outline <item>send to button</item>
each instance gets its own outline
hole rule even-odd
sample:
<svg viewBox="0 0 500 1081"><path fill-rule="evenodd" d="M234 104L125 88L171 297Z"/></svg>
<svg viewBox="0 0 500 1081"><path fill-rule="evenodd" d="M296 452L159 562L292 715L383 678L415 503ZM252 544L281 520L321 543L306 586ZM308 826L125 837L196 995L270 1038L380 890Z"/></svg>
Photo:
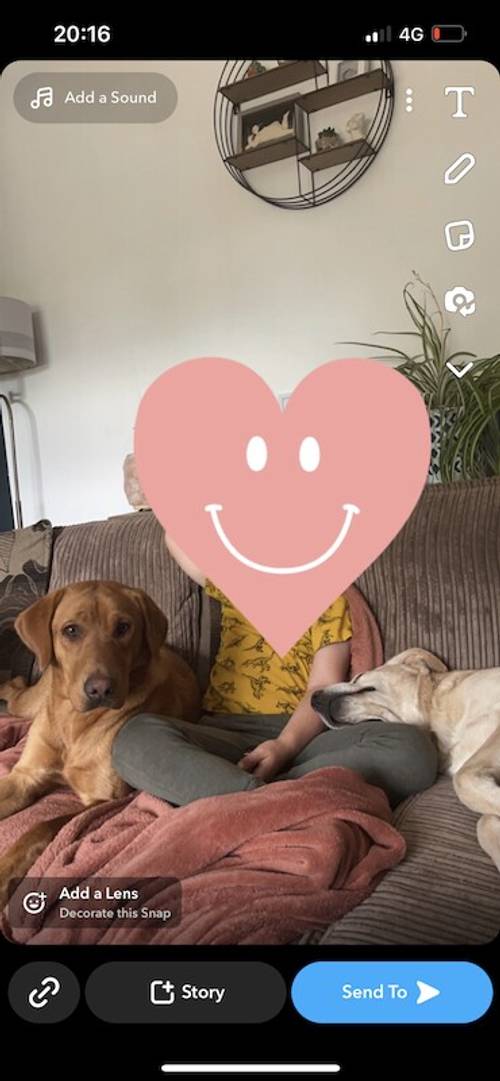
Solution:
<svg viewBox="0 0 500 1081"><path fill-rule="evenodd" d="M307 1020L318 1023L358 1024L433 1023L461 1024L476 1020L486 1012L493 998L493 988L490 978L482 968L469 962L318 962L308 965L298 973L293 982L291 991L294 1008Z"/></svg>

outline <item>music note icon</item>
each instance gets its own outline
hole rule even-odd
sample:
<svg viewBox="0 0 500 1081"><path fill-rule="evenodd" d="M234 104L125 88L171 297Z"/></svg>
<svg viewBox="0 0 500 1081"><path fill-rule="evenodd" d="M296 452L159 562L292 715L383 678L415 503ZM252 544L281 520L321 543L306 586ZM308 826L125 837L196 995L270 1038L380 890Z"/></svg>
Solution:
<svg viewBox="0 0 500 1081"><path fill-rule="evenodd" d="M53 88L49 86L45 87L41 87L37 90L35 98L30 103L30 107L33 109L39 109L41 104L48 108L52 107L54 99Z"/></svg>

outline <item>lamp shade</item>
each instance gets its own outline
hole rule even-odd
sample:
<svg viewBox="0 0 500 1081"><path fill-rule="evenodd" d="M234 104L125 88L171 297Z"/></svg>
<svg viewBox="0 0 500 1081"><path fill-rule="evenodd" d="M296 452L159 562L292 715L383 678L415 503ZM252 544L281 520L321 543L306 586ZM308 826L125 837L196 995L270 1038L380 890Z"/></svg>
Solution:
<svg viewBox="0 0 500 1081"><path fill-rule="evenodd" d="M27 369L36 365L36 359L32 313L31 307L23 301L6 297L0 297L0 374L4 374Z"/></svg>

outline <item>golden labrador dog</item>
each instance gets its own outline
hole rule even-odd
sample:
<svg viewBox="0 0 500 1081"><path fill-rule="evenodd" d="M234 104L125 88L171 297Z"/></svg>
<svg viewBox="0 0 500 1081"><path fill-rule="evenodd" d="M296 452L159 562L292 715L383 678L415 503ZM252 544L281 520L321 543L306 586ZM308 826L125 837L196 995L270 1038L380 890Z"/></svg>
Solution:
<svg viewBox="0 0 500 1081"><path fill-rule="evenodd" d="M311 703L329 727L339 724L352 724L372 719L412 724L429 730L438 745L441 771L451 774L457 795L465 805L482 816L478 821L477 832L479 843L500 870L500 668L450 672L442 661L426 650L414 648L401 653L377 669L358 675L349 683L336 684L314 693Z"/></svg>
<svg viewBox="0 0 500 1081"><path fill-rule="evenodd" d="M4 699L11 714L32 720L25 748L18 762L7 777L0 779L0 820L17 812L60 785L70 786L85 806L124 796L128 789L111 766L111 747L117 731L130 716L144 710L194 722L199 718L200 697L196 679L186 662L164 644L168 621L155 603L140 589L128 588L116 583L91 581L74 584L43 597L19 615L14 625L19 636L35 655L42 675L37 683L30 687L19 677L0 685L0 699ZM65 821L72 815L39 824L22 837L0 860L0 904L5 902L10 879L23 875Z"/></svg>

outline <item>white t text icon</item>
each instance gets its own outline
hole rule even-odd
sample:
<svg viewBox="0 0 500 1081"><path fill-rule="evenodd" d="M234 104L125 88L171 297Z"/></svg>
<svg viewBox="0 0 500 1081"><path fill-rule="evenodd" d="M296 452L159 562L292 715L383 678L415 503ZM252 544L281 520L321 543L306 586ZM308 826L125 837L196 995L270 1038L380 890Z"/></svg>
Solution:
<svg viewBox="0 0 500 1081"><path fill-rule="evenodd" d="M456 111L452 114L453 118L467 118L468 114L463 111L463 96L466 92L474 96L475 94L475 88L468 86L446 86L444 92L446 96L454 92L457 96L456 107Z"/></svg>

